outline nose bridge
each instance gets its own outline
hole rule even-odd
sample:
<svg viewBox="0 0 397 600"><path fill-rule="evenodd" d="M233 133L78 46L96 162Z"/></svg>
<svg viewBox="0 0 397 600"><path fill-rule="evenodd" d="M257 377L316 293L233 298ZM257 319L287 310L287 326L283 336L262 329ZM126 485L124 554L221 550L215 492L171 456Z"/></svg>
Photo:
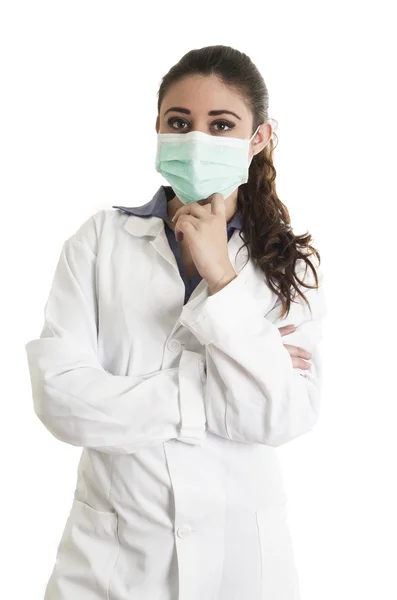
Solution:
<svg viewBox="0 0 397 600"><path fill-rule="evenodd" d="M192 114L186 117L190 124L189 131L199 131L203 133L214 135L214 133L211 127L212 122L216 119L220 119L221 117L210 116L205 112L198 114Z"/></svg>
<svg viewBox="0 0 397 600"><path fill-rule="evenodd" d="M208 120L208 116L203 115L195 119L190 130L191 131L200 131L203 133L208 134L212 134L210 124L211 126L211 121Z"/></svg>
<svg viewBox="0 0 397 600"><path fill-rule="evenodd" d="M200 132L208 135L209 134L213 135L213 132L211 130L211 126L210 128L211 123L207 121L208 117L202 116L201 117L197 117L193 118L190 119L190 123L189 132ZM183 133L182 129L181 131L180 129L181 133Z"/></svg>

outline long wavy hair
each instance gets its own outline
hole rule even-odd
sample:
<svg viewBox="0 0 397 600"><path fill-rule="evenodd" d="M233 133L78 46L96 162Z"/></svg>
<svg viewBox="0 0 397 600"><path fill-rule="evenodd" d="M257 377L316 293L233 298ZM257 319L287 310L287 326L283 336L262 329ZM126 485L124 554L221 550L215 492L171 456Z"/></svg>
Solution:
<svg viewBox="0 0 397 600"><path fill-rule="evenodd" d="M239 185L237 207L241 212L243 225L240 236L244 243L242 247L247 247L248 255L263 272L270 287L277 296L282 306L280 317L287 316L297 293L303 298L311 311L310 303L298 286L317 289L319 284L316 268L308 257L315 255L320 265L321 260L320 253L310 243L313 237L307 232L302 235L295 235L292 230L288 209L279 198L276 191L276 171L273 161L273 152L276 146L273 137L278 139L273 129L273 135L264 149L254 156L249 167L249 177L247 183ZM186 53L168 72L162 79L158 93L158 115L165 94L172 85L190 75L215 75L230 89L240 94L253 116L252 136L258 125L268 121L269 95L263 77L248 55L228 46L216 45L192 50ZM309 267L313 273L315 284L311 286L298 277L302 260L305 264L304 278Z"/></svg>

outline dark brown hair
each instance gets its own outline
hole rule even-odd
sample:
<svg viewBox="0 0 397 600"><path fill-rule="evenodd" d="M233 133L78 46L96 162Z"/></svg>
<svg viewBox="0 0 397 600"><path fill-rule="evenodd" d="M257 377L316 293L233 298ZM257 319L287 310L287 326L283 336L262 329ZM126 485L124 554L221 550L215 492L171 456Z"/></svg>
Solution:
<svg viewBox="0 0 397 600"><path fill-rule="evenodd" d="M277 196L275 183L276 173L272 155L276 146L272 137L264 149L253 157L249 169L248 182L239 186L237 206L242 214L243 227L240 236L248 250L248 255L262 270L270 287L282 303L281 318L288 314L296 292L302 297L310 309L310 304L297 283L311 289L318 288L319 283L315 267L309 259L310 255L315 255L320 265L320 254L310 243L313 237L307 232L303 235L295 235L291 228L289 210ZM164 95L172 85L190 75L215 75L230 89L240 94L253 115L252 135L258 126L268 120L269 94L261 73L247 55L229 46L215 45L189 51L174 65L162 79L158 94L158 115ZM296 269L297 263L301 266L303 260L305 264L304 277L309 266L316 282L313 287L297 277L297 272L302 273L301 268Z"/></svg>

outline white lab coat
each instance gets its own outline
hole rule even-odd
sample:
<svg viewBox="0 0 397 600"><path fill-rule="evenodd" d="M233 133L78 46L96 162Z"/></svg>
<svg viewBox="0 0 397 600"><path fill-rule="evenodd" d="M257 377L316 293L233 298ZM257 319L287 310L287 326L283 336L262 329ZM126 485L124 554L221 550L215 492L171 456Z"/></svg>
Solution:
<svg viewBox="0 0 397 600"><path fill-rule="evenodd" d="M228 242L229 256L238 276L215 295L209 296L204 278L184 306L185 289L160 217L144 218L105 208L92 215L63 245L45 310L45 324L40 336L26 344L35 413L55 438L82 448L74 496L44 600L297 600L300 596L286 509L287 498L275 448L311 431L319 417L321 382L320 342L323 317L326 313L323 286L319 291L303 289L312 305L313 316L299 297L287 319L279 320L281 304L264 280L263 273L246 256L237 230ZM284 343L299 345L313 353L311 374L294 368ZM298 327L295 333L281 337L277 327L291 323ZM307 281L314 281L308 269Z"/></svg>

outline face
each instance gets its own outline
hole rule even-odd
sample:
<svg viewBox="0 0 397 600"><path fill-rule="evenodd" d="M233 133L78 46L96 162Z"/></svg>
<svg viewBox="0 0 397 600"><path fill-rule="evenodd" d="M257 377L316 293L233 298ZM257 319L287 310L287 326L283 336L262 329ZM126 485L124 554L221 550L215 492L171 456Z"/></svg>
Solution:
<svg viewBox="0 0 397 600"><path fill-rule="evenodd" d="M203 76L193 75L172 85L163 99L156 122L156 133L178 133L182 135L193 130L200 131L210 135L242 138L249 139L252 135L253 120L252 115L239 95L229 89L215 76ZM272 134L272 126L268 124L262 124L250 144L249 157L260 152L268 142ZM237 206L238 188L225 199L227 223L232 218ZM184 203L175 195L167 205L167 211L170 218ZM206 210L212 210L208 199L198 201L201 205L206 205Z"/></svg>
<svg viewBox="0 0 397 600"><path fill-rule="evenodd" d="M163 99L156 125L156 133L179 133L183 134L193 130L200 131L210 135L227 137L250 138L252 134L253 122L252 114L238 93L230 90L215 76L205 76L193 75L172 85ZM263 123L250 144L250 157L263 149L272 135L272 127L270 123Z"/></svg>

